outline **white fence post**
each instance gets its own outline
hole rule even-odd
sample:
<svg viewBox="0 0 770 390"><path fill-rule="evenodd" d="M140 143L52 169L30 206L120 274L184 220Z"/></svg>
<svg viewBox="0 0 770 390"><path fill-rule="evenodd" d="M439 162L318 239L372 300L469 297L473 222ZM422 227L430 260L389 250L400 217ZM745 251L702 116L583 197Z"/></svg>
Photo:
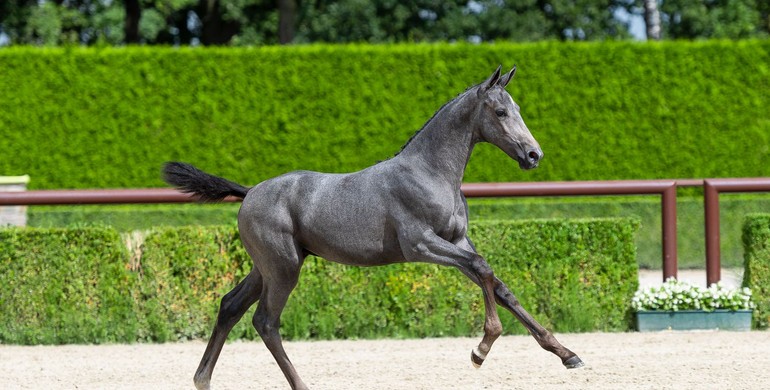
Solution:
<svg viewBox="0 0 770 390"><path fill-rule="evenodd" d="M0 206L0 226L26 226L27 218L27 206ZM5 192L13 192L26 191L27 185L30 179L28 175L22 176L0 176L0 191Z"/></svg>

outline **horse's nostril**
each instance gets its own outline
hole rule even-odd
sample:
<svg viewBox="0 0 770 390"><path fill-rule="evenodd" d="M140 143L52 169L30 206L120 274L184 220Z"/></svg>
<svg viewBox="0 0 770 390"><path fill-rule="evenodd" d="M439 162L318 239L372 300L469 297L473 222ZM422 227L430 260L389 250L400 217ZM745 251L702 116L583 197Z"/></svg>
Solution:
<svg viewBox="0 0 770 390"><path fill-rule="evenodd" d="M541 155L535 150L533 150L528 153L529 158L533 161L538 162L541 157Z"/></svg>

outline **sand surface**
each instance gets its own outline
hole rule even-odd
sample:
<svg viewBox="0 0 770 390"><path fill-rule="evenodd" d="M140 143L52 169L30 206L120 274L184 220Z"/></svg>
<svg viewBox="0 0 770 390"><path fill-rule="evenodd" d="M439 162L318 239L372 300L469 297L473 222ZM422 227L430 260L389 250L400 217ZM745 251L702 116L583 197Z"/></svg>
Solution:
<svg viewBox="0 0 770 390"><path fill-rule="evenodd" d="M478 370L472 367L468 354L481 338L445 338L441 339L287 342L284 346L304 381L313 389L661 389L770 389L770 332L733 332L715 331L669 332L655 333L597 333L556 335L563 343L581 356L587 366L573 370L564 369L558 358L543 350L528 336L504 336L498 340L483 367ZM0 345L0 386L4 389L192 389L192 378L205 345L202 341L166 344L34 346ZM214 389L287 389L288 385L262 342L234 342L226 345L211 383Z"/></svg>

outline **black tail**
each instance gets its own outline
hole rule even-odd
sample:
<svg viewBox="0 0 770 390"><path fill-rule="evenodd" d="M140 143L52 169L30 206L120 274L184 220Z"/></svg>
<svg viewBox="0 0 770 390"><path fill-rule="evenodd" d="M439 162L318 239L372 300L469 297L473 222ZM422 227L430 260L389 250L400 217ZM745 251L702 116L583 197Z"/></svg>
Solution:
<svg viewBox="0 0 770 390"><path fill-rule="evenodd" d="M216 176L211 175L200 170L189 164L178 162L166 162L163 168L163 180L183 192L193 194L199 196L200 200L204 202L215 202L223 200L226 196L234 196L243 199L249 191L249 188Z"/></svg>

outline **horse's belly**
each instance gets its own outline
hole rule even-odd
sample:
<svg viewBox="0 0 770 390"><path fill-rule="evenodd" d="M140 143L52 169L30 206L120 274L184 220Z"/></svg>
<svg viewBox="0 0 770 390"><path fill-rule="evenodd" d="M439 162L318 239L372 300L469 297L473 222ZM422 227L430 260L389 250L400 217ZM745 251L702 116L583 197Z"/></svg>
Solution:
<svg viewBox="0 0 770 390"><path fill-rule="evenodd" d="M403 261L403 256L395 237L385 233L373 234L359 227L359 229L349 229L345 231L337 231L333 232L327 229L320 229L312 234L301 234L300 243L304 248L313 253L328 260L348 265L363 266L373 266L399 262Z"/></svg>

